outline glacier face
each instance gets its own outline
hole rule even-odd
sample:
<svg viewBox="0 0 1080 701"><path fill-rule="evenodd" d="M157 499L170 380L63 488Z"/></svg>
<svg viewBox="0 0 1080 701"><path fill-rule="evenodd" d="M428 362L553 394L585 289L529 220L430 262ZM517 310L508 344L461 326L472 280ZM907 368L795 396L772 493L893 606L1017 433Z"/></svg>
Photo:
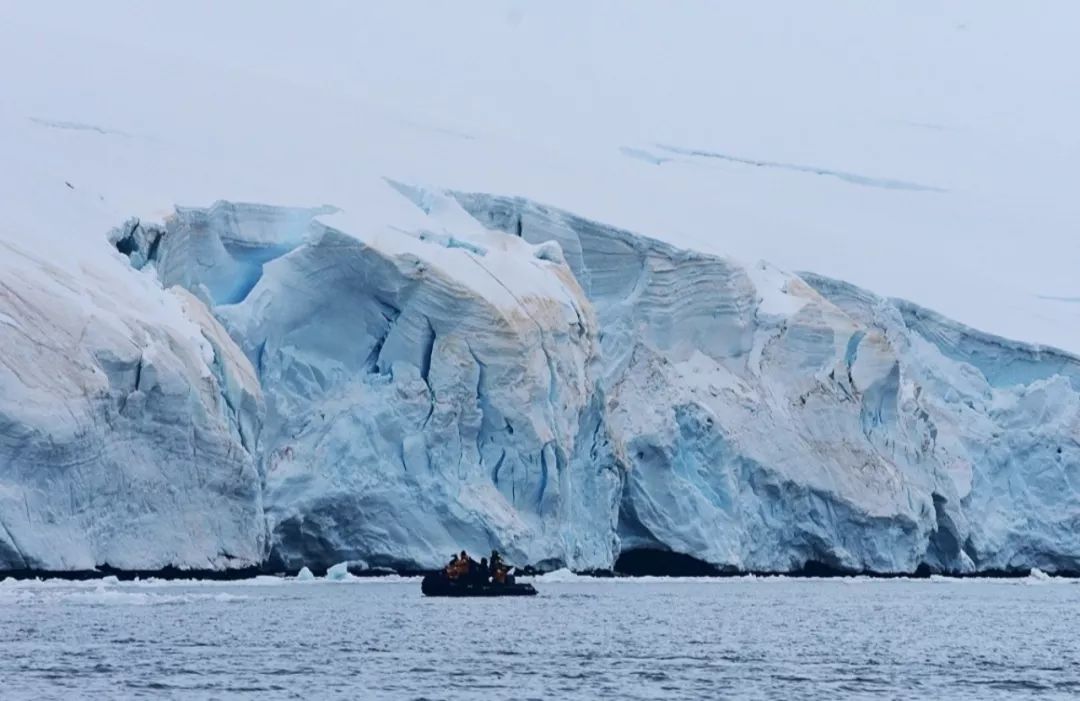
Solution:
<svg viewBox="0 0 1080 701"><path fill-rule="evenodd" d="M389 185L424 215L424 228L359 235L335 227L333 207L306 209L220 202L207 209L180 208L159 227L130 221L110 234L150 299L175 306L177 322L164 326L126 309L121 327L91 322L88 339L73 345L77 318L32 316L24 296L4 296L5 383L42 402L5 402L0 413L6 471L0 565L71 568L103 563L140 568L168 564L223 567L266 560L274 567L326 566L345 560L402 568L434 568L456 549L501 549L515 562L609 569L622 552L645 548L686 554L731 571L793 571L815 562L850 571L911 572L923 564L949 573L1002 569L1080 570L1080 361L1064 353L982 334L901 300L885 299L839 281L690 251L519 198ZM40 367L35 342L61 338ZM95 305L117 304L90 289ZM89 355L63 359L78 344Z"/></svg>
<svg viewBox="0 0 1080 701"><path fill-rule="evenodd" d="M207 210L180 210L157 235L114 236L138 266L151 259L166 285L183 285L208 303L250 359L264 388L267 406L260 447L266 475L265 502L272 542L271 563L283 567L326 566L344 560L361 560L373 566L435 567L461 546L477 552L495 546L518 561L564 563L584 568L613 562L620 475L613 464L594 461L601 412L594 389L598 361L597 324L590 305L558 250L478 229L456 237L434 232L364 242L317 221L315 211L220 203ZM456 208L452 200L401 187L421 208Z"/></svg>
<svg viewBox="0 0 1080 701"><path fill-rule="evenodd" d="M123 569L155 569L171 565L194 569L258 566L266 549L261 484L255 452L263 409L261 389L250 364L204 305L180 287L165 293L150 275L132 273L120 259L104 270L86 263L79 272L61 269L24 250L5 245L0 260L0 496L0 569L71 570L106 564Z"/></svg>
<svg viewBox="0 0 1080 701"><path fill-rule="evenodd" d="M740 266L720 258L698 255L521 200L459 194L463 206L490 226L534 240L555 239L563 246L600 319L605 361L606 424L624 460L626 480L618 525L622 550L644 547L689 554L719 566L743 570L787 571L814 561L839 569L910 573L921 564L951 572L1036 567L1080 571L1078 478L1080 474L1080 362L1069 354L984 335L901 300L888 300L821 276L785 274L766 265Z"/></svg>

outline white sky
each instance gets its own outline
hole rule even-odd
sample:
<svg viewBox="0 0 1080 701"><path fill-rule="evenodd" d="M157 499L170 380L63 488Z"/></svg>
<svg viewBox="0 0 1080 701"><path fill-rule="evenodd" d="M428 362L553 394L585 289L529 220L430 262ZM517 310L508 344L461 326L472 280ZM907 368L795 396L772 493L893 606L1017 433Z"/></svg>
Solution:
<svg viewBox="0 0 1080 701"><path fill-rule="evenodd" d="M406 216L407 208L380 178L525 196L683 245L845 279L884 294L906 297L984 330L1080 351L1080 209L1074 163L1080 162L1080 3L1070 2L495 2L126 2L8 2L0 11L0 197L2 238L52 237L58 257L90 255L82 240L97 245L105 229L132 214L162 216L174 203L205 205L218 198L341 207L353 234L373 237ZM880 187L811 172L690 156L657 165L624 155L622 146L664 156L656 144L938 188L941 192ZM71 122L121 134L71 128Z"/></svg>

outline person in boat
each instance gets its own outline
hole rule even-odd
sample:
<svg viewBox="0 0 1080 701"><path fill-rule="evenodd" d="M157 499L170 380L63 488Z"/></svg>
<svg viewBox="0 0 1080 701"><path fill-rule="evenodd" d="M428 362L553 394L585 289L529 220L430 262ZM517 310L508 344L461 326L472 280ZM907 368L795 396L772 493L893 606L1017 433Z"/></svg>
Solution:
<svg viewBox="0 0 1080 701"><path fill-rule="evenodd" d="M482 558L475 572L475 581L480 584L488 584L491 572L487 558Z"/></svg>
<svg viewBox="0 0 1080 701"><path fill-rule="evenodd" d="M475 563L470 559L465 551L461 551L460 555L454 555L446 570L447 578L454 580L469 577Z"/></svg>
<svg viewBox="0 0 1080 701"><path fill-rule="evenodd" d="M493 550L491 554L491 563L490 568L492 581L499 584L505 584L507 580L507 575L508 569L497 550Z"/></svg>
<svg viewBox="0 0 1080 701"><path fill-rule="evenodd" d="M449 563L444 570L446 576L450 579L456 579L459 575L459 558L457 554L453 554Z"/></svg>
<svg viewBox="0 0 1080 701"><path fill-rule="evenodd" d="M458 577L471 581L475 572L477 571L479 564L469 556L465 550L462 550L458 559Z"/></svg>

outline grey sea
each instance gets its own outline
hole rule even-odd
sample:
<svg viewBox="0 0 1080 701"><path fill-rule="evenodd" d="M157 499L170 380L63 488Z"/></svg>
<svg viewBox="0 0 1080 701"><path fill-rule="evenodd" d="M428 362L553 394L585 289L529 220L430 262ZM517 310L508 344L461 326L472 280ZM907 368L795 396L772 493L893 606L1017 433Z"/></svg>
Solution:
<svg viewBox="0 0 1080 701"><path fill-rule="evenodd" d="M7 700L165 698L202 699L483 699L952 698L1074 698L1080 695L1080 583L1039 577L1020 580L907 580L752 578L705 580L597 580L555 576L535 581L541 595L531 598L448 600L422 598L417 580L289 581L267 578L238 583L180 582L2 582L0 586L0 698Z"/></svg>

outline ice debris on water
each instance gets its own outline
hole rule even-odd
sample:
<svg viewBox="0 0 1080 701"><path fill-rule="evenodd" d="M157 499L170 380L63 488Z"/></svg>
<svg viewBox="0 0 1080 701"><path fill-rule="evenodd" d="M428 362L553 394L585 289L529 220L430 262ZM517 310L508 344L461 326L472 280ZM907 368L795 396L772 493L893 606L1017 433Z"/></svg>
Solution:
<svg viewBox="0 0 1080 701"><path fill-rule="evenodd" d="M345 581L354 578L349 571L349 563L345 562L341 562L332 566L327 570L326 579L332 581Z"/></svg>
<svg viewBox="0 0 1080 701"><path fill-rule="evenodd" d="M566 568L562 568L557 570L539 575L535 578L537 582L550 583L565 583L585 581L590 581L595 578L584 576L577 574Z"/></svg>
<svg viewBox="0 0 1080 701"><path fill-rule="evenodd" d="M1029 575L1029 580L1039 582L1049 581L1053 578L1047 573L1038 568L1032 568Z"/></svg>

